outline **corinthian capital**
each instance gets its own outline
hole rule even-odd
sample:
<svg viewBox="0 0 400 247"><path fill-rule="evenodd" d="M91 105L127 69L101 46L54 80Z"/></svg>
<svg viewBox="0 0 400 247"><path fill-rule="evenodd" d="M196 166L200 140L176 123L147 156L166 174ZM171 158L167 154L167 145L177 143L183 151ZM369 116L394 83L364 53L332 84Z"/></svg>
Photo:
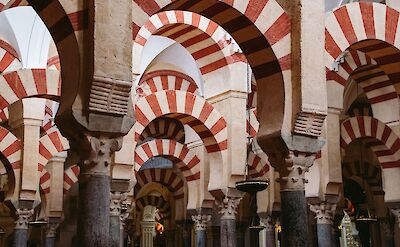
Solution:
<svg viewBox="0 0 400 247"><path fill-rule="evenodd" d="M220 209L219 213L222 215L221 218L222 219L235 219L236 217L237 212L237 208L240 202L241 198L228 197L224 197L222 201L217 203Z"/></svg>
<svg viewBox="0 0 400 247"><path fill-rule="evenodd" d="M30 217L33 215L33 209L17 209L16 216L17 216L17 220L15 221L15 225L14 229L28 229L28 225Z"/></svg>
<svg viewBox="0 0 400 247"><path fill-rule="evenodd" d="M315 204L310 204L310 210L316 214L317 224L333 224L333 218L335 214L336 208L336 204L332 203L321 202L323 203Z"/></svg>
<svg viewBox="0 0 400 247"><path fill-rule="evenodd" d="M197 214L199 215L196 215L192 216L192 220L194 221L195 230L198 231L205 230L207 229L207 225L208 223L211 219L211 215Z"/></svg>

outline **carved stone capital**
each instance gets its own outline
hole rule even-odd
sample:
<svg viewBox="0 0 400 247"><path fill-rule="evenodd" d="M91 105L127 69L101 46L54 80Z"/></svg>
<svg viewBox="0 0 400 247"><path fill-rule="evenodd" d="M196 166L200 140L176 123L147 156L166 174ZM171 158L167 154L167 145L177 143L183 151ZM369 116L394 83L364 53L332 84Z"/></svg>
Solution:
<svg viewBox="0 0 400 247"><path fill-rule="evenodd" d="M391 211L391 212L395 218L396 224L397 222L398 227L400 227L400 208L393 208L389 210Z"/></svg>
<svg viewBox="0 0 400 247"><path fill-rule="evenodd" d="M30 217L32 216L34 212L33 209L17 209L16 214L17 220L16 218L14 230L15 229L28 229L28 225Z"/></svg>
<svg viewBox="0 0 400 247"><path fill-rule="evenodd" d="M207 215L200 214L192 216L192 219L194 222L195 231L199 231L206 230L207 228L208 223L211 219L211 215Z"/></svg>
<svg viewBox="0 0 400 247"><path fill-rule="evenodd" d="M51 222L52 223L47 223L45 230L46 236L46 238L52 238L56 237L57 230L60 224L59 223Z"/></svg>
<svg viewBox="0 0 400 247"><path fill-rule="evenodd" d="M110 203L110 216L114 216L119 217L121 214L121 210L122 202L127 199L127 194L125 193L116 192L112 192L110 198L111 198Z"/></svg>
<svg viewBox="0 0 400 247"><path fill-rule="evenodd" d="M85 136L85 140L82 141L77 148L79 150L82 161L80 165L81 169L81 175L85 175L87 174L94 175L98 174L105 175L109 175L110 173L111 156L117 151L121 149L122 145L122 138L118 138L112 139L104 137Z"/></svg>
<svg viewBox="0 0 400 247"><path fill-rule="evenodd" d="M222 215L221 218L222 219L236 219L237 209L238 206L240 202L241 198L229 197L224 197L222 201L217 203L220 209L219 213Z"/></svg>
<svg viewBox="0 0 400 247"><path fill-rule="evenodd" d="M280 166L278 170L281 177L276 181L280 183L281 190L286 190L290 191L297 190L305 190L305 185L308 181L305 178L305 174L312 165L315 159L316 154L302 153L300 152L290 151L285 160L285 164Z"/></svg>
<svg viewBox="0 0 400 247"><path fill-rule="evenodd" d="M270 231L275 231L275 225L271 216L267 216L265 217L260 217L260 219L261 223L265 226L265 230L269 232Z"/></svg>
<svg viewBox="0 0 400 247"><path fill-rule="evenodd" d="M336 208L336 204L324 202L317 204L310 204L310 210L316 214L317 224L333 224L333 219L335 214Z"/></svg>

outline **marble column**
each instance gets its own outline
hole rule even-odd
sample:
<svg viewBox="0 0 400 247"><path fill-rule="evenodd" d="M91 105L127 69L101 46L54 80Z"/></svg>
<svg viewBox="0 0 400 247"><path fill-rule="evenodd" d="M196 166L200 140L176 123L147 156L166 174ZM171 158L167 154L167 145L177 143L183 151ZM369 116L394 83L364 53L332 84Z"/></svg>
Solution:
<svg viewBox="0 0 400 247"><path fill-rule="evenodd" d="M112 192L110 196L111 196L110 209L110 247L120 247L121 243L121 202L125 200L127 195L124 193L116 192Z"/></svg>
<svg viewBox="0 0 400 247"><path fill-rule="evenodd" d="M153 247L153 238L155 234L155 221L142 221L141 224L142 231L141 238L141 247Z"/></svg>
<svg viewBox="0 0 400 247"><path fill-rule="evenodd" d="M275 247L275 225L271 216L266 216L268 217L261 217L260 220L263 225L266 228L262 231L265 233L265 242L267 247Z"/></svg>
<svg viewBox="0 0 400 247"><path fill-rule="evenodd" d="M121 139L110 139L87 136L79 147L80 155L82 160L79 165L81 170L79 177L79 207L78 232L78 240L82 247L108 247L110 243L110 171L111 157L113 153L121 148Z"/></svg>
<svg viewBox="0 0 400 247"><path fill-rule="evenodd" d="M194 222L195 231L196 239L196 247L205 247L207 242L206 232L208 223L211 219L211 215L198 214L191 217Z"/></svg>
<svg viewBox="0 0 400 247"><path fill-rule="evenodd" d="M28 236L28 225L29 219L32 215L34 210L30 209L17 209L16 215L17 219L15 222L14 233L13 247L25 247L27 246Z"/></svg>
<svg viewBox="0 0 400 247"><path fill-rule="evenodd" d="M315 153L314 155L297 151L289 151L284 160L284 164L277 167L281 178L277 179L280 183L281 205L282 241L282 245L286 247L304 247L309 246L308 225L308 213L305 195L305 183L307 182L305 178L305 173L312 164L315 159Z"/></svg>
<svg viewBox="0 0 400 247"><path fill-rule="evenodd" d="M213 247L217 247L220 246L220 226L213 226L211 227L212 237Z"/></svg>
<svg viewBox="0 0 400 247"><path fill-rule="evenodd" d="M220 209L219 213L221 214L220 223L220 247L236 247L236 220L237 208L240 202L241 198L232 197L224 197L222 201L218 203Z"/></svg>
<svg viewBox="0 0 400 247"><path fill-rule="evenodd" d="M60 224L57 222L48 222L45 228L45 247L53 247L55 246L55 242L57 230Z"/></svg>
<svg viewBox="0 0 400 247"><path fill-rule="evenodd" d="M317 238L318 246L321 246L328 247L332 246L332 231L333 219L336 209L336 205L337 204L333 203L322 202L322 203L315 204L311 204L310 206L310 210L316 214L317 226Z"/></svg>
<svg viewBox="0 0 400 247"><path fill-rule="evenodd" d="M192 225L193 225L192 221L188 220L184 220L180 222L179 221L179 226L181 230L181 235L182 239L181 239L183 247L191 247L191 233Z"/></svg>

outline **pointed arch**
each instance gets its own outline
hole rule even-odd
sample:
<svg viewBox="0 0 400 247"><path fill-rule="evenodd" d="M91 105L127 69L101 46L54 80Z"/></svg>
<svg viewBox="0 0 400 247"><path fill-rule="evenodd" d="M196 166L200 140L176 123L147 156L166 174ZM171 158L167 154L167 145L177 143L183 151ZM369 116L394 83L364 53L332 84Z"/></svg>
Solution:
<svg viewBox="0 0 400 247"><path fill-rule="evenodd" d="M364 138L372 138L378 141L379 144L371 148L377 157L379 162L383 169L388 168L400 167L400 139L392 129L388 126L377 119L367 116L359 116L345 120L341 125L341 140L340 138L341 147L344 149L353 141L357 139Z"/></svg>

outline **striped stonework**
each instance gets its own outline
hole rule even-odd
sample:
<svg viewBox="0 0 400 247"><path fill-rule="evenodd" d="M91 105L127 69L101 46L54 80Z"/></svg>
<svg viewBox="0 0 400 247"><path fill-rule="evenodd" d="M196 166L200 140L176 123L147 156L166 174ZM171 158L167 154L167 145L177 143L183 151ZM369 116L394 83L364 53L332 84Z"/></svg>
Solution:
<svg viewBox="0 0 400 247"><path fill-rule="evenodd" d="M374 60L386 74L393 83L397 82L400 78L400 71L397 65L399 52L397 48L399 48L400 37L398 31L399 12L383 4L367 2L358 2L344 5L328 15L326 21L326 46L326 59L325 63L327 70L331 70L332 64L340 57L343 52L351 46L351 49L360 51L366 54L370 58ZM384 83L383 78L378 82L380 87L385 87L389 82ZM390 98L394 96L392 92L390 94L380 98ZM398 88L396 93L399 94ZM378 99L381 101L385 99Z"/></svg>
<svg viewBox="0 0 400 247"><path fill-rule="evenodd" d="M367 116L359 116L345 120L341 125L341 147L344 149L353 141L360 138L369 138L374 139L377 143L371 145L371 149L376 155L383 169L386 168L400 167L400 161L399 163L400 153L400 139L391 128L378 120L374 118Z"/></svg>
<svg viewBox="0 0 400 247"><path fill-rule="evenodd" d="M140 171L136 174L137 182L135 189L135 194L138 195L140 191L146 184L154 182L159 183L168 188L170 192L172 192L175 200L184 199L184 188L185 182L180 175L176 173L173 169L146 169Z"/></svg>
<svg viewBox="0 0 400 247"><path fill-rule="evenodd" d="M61 89L61 83L60 72L55 70L37 69L23 69L11 72L0 75L0 110L3 110L13 103L23 98L35 96L38 97L46 95L47 96L59 96ZM6 115L4 113L0 115Z"/></svg>
<svg viewBox="0 0 400 247"><path fill-rule="evenodd" d="M203 75L212 72L229 64L246 60L242 54L235 51L234 46L227 35L226 31L219 25L203 16L190 12L178 10L173 10L158 13L152 16L140 30L135 39L134 53L140 58L144 46L151 35L160 35L174 40L188 50L198 65L200 71Z"/></svg>
<svg viewBox="0 0 400 247"><path fill-rule="evenodd" d="M0 40L0 74L2 73L6 73L12 71L20 69L22 66L20 59L16 51L11 45L6 42L2 40Z"/></svg>
<svg viewBox="0 0 400 247"><path fill-rule="evenodd" d="M149 18L162 9L167 10L181 10L196 13L200 16L206 17L219 25L229 33L230 33L246 56L253 68L254 73L258 80L270 76L282 70L290 70L290 32L291 28L290 17L286 14L281 6L274 0L261 0L256 3L252 0L208 1L196 1L148 0L134 0L133 3L134 12L137 14L133 16L133 37L136 38L139 31L147 22ZM162 18L157 17L155 28L159 28L167 23L175 23L172 21L178 20L177 16L172 13L170 14L163 14ZM207 23L200 22L200 17L194 24L198 23L198 26L206 26ZM247 35L241 35L241 31L246 29ZM192 22L191 17L184 17L188 22ZM278 58L279 62L275 59Z"/></svg>
<svg viewBox="0 0 400 247"><path fill-rule="evenodd" d="M159 70L144 74L139 83L137 87L136 92L139 97L144 97L159 91L168 90L175 90L186 91L196 95L200 95L199 90L194 80L189 76L183 73L175 71L169 70Z"/></svg>
<svg viewBox="0 0 400 247"><path fill-rule="evenodd" d="M0 12L5 10L8 9L21 6L28 6L29 4L27 0L0 0Z"/></svg>
<svg viewBox="0 0 400 247"><path fill-rule="evenodd" d="M40 189L43 194L48 194L50 191L50 184L51 174L46 170L44 166L40 165L38 166L38 170L40 178L39 182L40 186Z"/></svg>
<svg viewBox="0 0 400 247"><path fill-rule="evenodd" d="M48 132L55 124L54 120L55 116L54 108L57 103L53 101L49 100L46 100L44 113L44 117L41 129L41 134L48 133Z"/></svg>
<svg viewBox="0 0 400 247"><path fill-rule="evenodd" d="M148 138L161 139L173 139L179 143L184 144L185 138L185 134L184 127L180 121L170 118L157 118L148 124L140 137L140 144L144 140Z"/></svg>
<svg viewBox="0 0 400 247"><path fill-rule="evenodd" d="M52 128L48 130L46 135L42 136L39 141L39 166L43 166L44 167L47 163L54 155L58 153L69 149L69 143L67 139L62 136L60 132L56 126L53 126Z"/></svg>
<svg viewBox="0 0 400 247"><path fill-rule="evenodd" d="M135 139L138 140L146 127L150 122L159 117L166 116L180 121L184 124L188 124L192 128L193 128L203 141L208 152L210 153L222 151L227 149L227 127L226 122L222 115L210 104L202 98L188 92L168 90L155 93L146 97L142 98L136 103L135 110L137 121L134 127L135 129Z"/></svg>
<svg viewBox="0 0 400 247"><path fill-rule="evenodd" d="M188 182L200 179L200 159L189 149L185 145L170 139L158 139L151 141L147 142L140 145L135 149L135 171L138 171L143 164L148 160L154 157L161 156L172 159L172 161L181 161L180 163L176 162L178 167L181 171L183 175L187 182Z"/></svg>
<svg viewBox="0 0 400 247"><path fill-rule="evenodd" d="M167 218L170 216L171 212L170 204L161 196L152 196L148 195L150 196L145 196L137 199L136 202L136 211L138 215L141 213L146 206L152 206L157 208L159 213L165 217L163 218Z"/></svg>
<svg viewBox="0 0 400 247"><path fill-rule="evenodd" d="M247 121L246 122L247 126L246 129L248 133L248 135L254 138L256 137L259 127L259 123L257 119L257 112L256 108L253 108L248 111Z"/></svg>
<svg viewBox="0 0 400 247"><path fill-rule="evenodd" d="M21 168L21 160L22 144L20 140L4 127L0 127L0 151L4 157L8 160L8 163L3 164L7 167L10 166L10 171L13 170L17 170ZM1 172L6 172L6 169L1 169Z"/></svg>
<svg viewBox="0 0 400 247"><path fill-rule="evenodd" d="M69 167L64 171L64 176L63 189L65 195L68 191L69 191L72 186L78 182L78 177L80 173L80 169L78 165L74 165Z"/></svg>
<svg viewBox="0 0 400 247"><path fill-rule="evenodd" d="M261 156L256 154L253 152L249 152L247 163L249 170L249 177L253 179L258 178L263 176L269 171L270 167L268 160L265 154L264 155L262 155L266 157L261 157Z"/></svg>
<svg viewBox="0 0 400 247"><path fill-rule="evenodd" d="M47 62L47 69L51 69L60 71L61 70L61 66L59 57L57 54L56 56L50 57Z"/></svg>

